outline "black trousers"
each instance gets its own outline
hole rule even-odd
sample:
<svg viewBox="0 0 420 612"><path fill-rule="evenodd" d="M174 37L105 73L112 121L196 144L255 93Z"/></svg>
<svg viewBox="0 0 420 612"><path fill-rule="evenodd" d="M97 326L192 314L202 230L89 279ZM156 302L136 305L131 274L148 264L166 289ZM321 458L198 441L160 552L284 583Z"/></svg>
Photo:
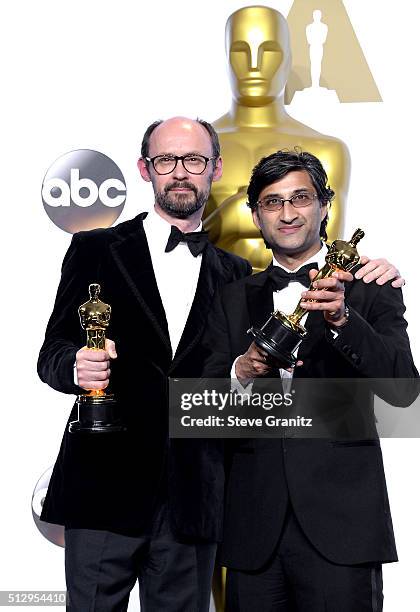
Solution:
<svg viewBox="0 0 420 612"><path fill-rule="evenodd" d="M78 529L65 528L65 563L68 598L67 610L73 612L123 612L127 610L130 591L139 579L141 612L209 612L211 585L216 548L214 543L186 544L175 541L170 531L165 508L162 508L157 517L151 535L135 537L102 530Z"/></svg>
<svg viewBox="0 0 420 612"><path fill-rule="evenodd" d="M227 574L226 612L305 612L383 612L382 580L382 570L380 564L356 566L346 566L333 564L320 555L307 538L300 527L293 512L289 509L282 535L272 558L262 569L256 572L248 572L229 570Z"/></svg>

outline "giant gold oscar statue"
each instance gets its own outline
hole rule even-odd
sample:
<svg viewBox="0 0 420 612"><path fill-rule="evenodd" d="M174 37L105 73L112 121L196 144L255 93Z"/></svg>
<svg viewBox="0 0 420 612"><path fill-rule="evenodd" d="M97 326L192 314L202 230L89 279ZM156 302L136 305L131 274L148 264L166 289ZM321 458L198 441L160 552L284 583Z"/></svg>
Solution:
<svg viewBox="0 0 420 612"><path fill-rule="evenodd" d="M322 161L336 195L328 224L328 238L335 239L343 233L344 210L350 175L350 158L346 145L338 139L324 135L290 117L284 107L284 92L292 62L287 21L276 9L260 6L249 6L234 12L229 18L226 25L226 49L233 99L230 111L218 119L213 124L220 138L224 167L222 179L213 185L210 200L206 210L205 228L210 230L210 239L219 246L248 259L256 270L264 270L272 259L271 251L266 250L260 234L246 205L246 190L252 169L261 158L280 149L298 147L315 155Z"/></svg>

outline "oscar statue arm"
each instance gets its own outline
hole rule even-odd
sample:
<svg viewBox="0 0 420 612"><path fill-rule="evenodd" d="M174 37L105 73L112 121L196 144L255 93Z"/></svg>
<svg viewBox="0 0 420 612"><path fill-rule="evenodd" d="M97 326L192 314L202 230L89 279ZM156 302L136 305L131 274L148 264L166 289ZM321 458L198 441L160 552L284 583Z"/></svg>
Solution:
<svg viewBox="0 0 420 612"><path fill-rule="evenodd" d="M76 352L86 344L86 334L81 327L78 312L79 306L87 300L89 283L98 281L98 260L95 248L89 248L88 241L82 232L74 235L62 264L61 277L52 313L46 328L45 338L39 354L37 369L40 379L54 389L64 393L73 394L78 394L82 391L74 382L73 368Z"/></svg>
<svg viewBox="0 0 420 612"><path fill-rule="evenodd" d="M377 395L392 405L404 407L411 405L420 392L419 375L414 363L407 333L407 323L404 317L405 308L401 289L394 289L389 282L382 286L361 284L357 289L370 293L369 308L364 308L353 291L347 301L349 312L348 323L343 326L335 339L328 333L328 338L335 348L349 362L362 378L377 379L372 388Z"/></svg>

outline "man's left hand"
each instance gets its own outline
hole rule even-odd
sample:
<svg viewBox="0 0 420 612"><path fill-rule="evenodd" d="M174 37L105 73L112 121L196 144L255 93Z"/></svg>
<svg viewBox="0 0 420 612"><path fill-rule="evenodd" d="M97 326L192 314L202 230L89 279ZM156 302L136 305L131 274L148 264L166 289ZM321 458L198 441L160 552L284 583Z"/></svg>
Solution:
<svg viewBox="0 0 420 612"><path fill-rule="evenodd" d="M364 283L369 283L375 281L378 285L382 285L391 280L393 288L399 288L405 285L405 279L401 277L399 270L384 258L372 259L366 256L361 256L360 261L363 265L355 274L355 279L363 279Z"/></svg>
<svg viewBox="0 0 420 612"><path fill-rule="evenodd" d="M306 291L302 293L303 300L316 300L316 302L302 301L300 305L308 311L317 310L323 311L326 322L333 327L341 327L347 320L345 314L345 289L344 282L352 282L353 278L352 274L348 272L334 272L331 277L318 280L314 284L315 289L312 291ZM319 273L315 270L310 270L309 274L311 280Z"/></svg>

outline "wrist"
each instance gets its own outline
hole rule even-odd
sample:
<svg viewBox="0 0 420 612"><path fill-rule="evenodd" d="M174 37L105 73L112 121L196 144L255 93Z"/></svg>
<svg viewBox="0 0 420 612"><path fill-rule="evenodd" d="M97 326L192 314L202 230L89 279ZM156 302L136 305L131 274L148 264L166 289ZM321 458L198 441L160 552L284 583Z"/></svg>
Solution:
<svg viewBox="0 0 420 612"><path fill-rule="evenodd" d="M241 362L243 358L243 356L240 356L237 360L235 366L235 374L237 379L240 380L245 378L244 374L243 369L241 366Z"/></svg>
<svg viewBox="0 0 420 612"><path fill-rule="evenodd" d="M244 356L241 356L236 363L235 368L235 374L237 379L241 385L245 387L254 379L250 376L250 372L245 359ZM241 364L242 361L242 366Z"/></svg>
<svg viewBox="0 0 420 612"><path fill-rule="evenodd" d="M349 320L350 313L349 309L347 305L345 305L343 314L339 319L333 320L329 319L328 324L337 331L347 325L347 324Z"/></svg>

